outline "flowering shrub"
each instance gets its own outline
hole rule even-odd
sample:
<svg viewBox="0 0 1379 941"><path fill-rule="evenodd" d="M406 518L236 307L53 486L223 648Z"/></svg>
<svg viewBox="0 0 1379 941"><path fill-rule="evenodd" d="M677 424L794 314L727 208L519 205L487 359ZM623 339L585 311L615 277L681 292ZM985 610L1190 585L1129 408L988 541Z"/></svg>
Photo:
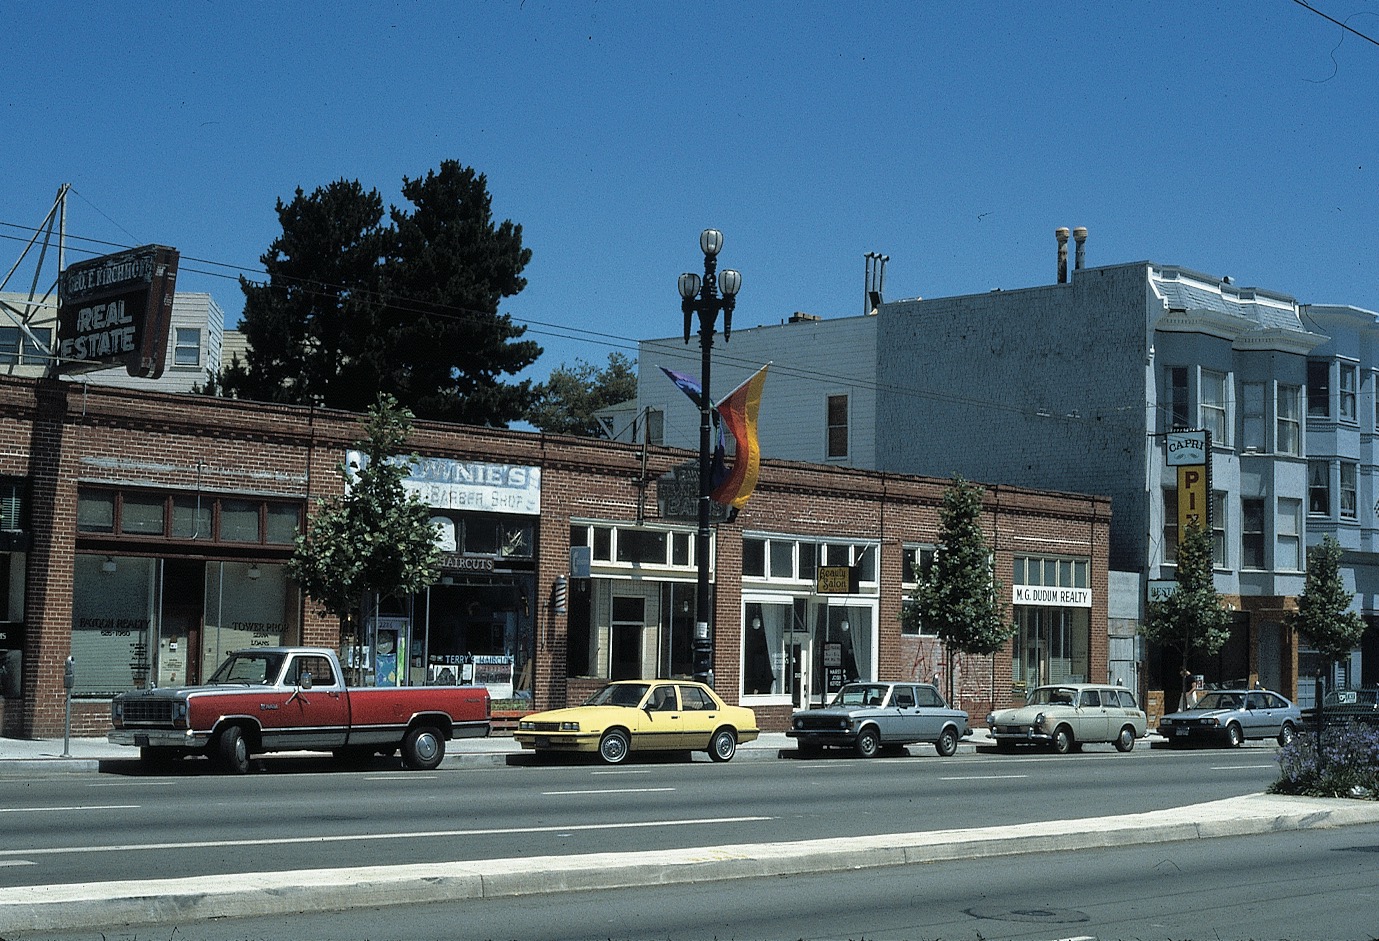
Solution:
<svg viewBox="0 0 1379 941"><path fill-rule="evenodd" d="M1313 732L1301 732L1279 750L1280 778L1269 789L1271 793L1326 797L1346 797L1379 800L1379 727L1351 723L1327 728L1323 733L1320 752L1317 746L1317 735Z"/></svg>

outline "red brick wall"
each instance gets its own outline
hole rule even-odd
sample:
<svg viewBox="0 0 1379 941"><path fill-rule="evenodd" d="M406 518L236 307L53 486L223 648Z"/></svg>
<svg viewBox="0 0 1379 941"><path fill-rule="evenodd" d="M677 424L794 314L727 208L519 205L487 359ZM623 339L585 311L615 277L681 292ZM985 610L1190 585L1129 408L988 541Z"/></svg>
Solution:
<svg viewBox="0 0 1379 941"><path fill-rule="evenodd" d="M33 548L28 557L26 616L28 627L23 700L6 702L0 714L6 734L49 737L63 733L62 666L69 651L77 485L79 481L139 482L148 486L313 499L341 492L337 463L362 434L358 416L349 413L0 376L0 473L33 477ZM931 641L900 635L902 544L934 541L946 481L770 460L763 462L758 489L734 523L719 526L716 577L716 674L732 678L739 674L742 532L756 530L809 536L881 540L880 676L910 676L930 662L942 665ZM650 520L656 517L655 485L638 487L643 457L640 446L557 436L420 422L409 446L427 456L542 467L542 507L536 576L534 705L542 709L581 701L590 690L566 677L566 618L552 609L554 579L568 570L571 517L633 521L641 506ZM986 491L984 524L1007 592L1013 553L1090 555L1093 575L1092 648L1093 678L1104 672L1107 653L1106 568L1110 508L1108 499L993 486ZM1010 701L1010 657L962 659L960 701L979 723L989 707ZM339 627L307 600L303 612L302 642L334 645ZM78 701L73 708L73 734L104 734L109 704ZM685 451L652 447L646 457L648 478L653 481L692 456ZM788 708L760 709L763 728L785 728ZM729 699L737 701L731 684L723 684Z"/></svg>

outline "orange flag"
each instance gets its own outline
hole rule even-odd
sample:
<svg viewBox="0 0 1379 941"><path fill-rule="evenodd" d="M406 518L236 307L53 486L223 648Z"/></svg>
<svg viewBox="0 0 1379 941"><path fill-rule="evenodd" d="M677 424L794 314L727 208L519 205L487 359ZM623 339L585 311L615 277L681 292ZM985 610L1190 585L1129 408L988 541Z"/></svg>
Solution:
<svg viewBox="0 0 1379 941"><path fill-rule="evenodd" d="M736 453L733 465L727 478L713 490L711 496L714 501L742 509L755 488L759 474L760 450L757 435L757 421L768 363L720 401L717 407L722 422L733 435L736 442Z"/></svg>

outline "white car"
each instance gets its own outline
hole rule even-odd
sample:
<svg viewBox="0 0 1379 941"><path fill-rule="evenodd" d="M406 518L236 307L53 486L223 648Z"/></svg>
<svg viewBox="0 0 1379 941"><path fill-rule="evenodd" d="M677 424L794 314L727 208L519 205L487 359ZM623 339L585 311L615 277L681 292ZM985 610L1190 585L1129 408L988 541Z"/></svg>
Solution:
<svg viewBox="0 0 1379 941"><path fill-rule="evenodd" d="M1119 752L1128 752L1133 749L1135 741L1147 733L1147 716L1139 707L1132 692L1122 687L1094 684L1054 684L1039 687L1030 693L1026 706L993 712L986 718L989 731L1001 750L1009 750L1019 744L1042 745L1062 755L1077 750L1085 743L1113 743Z"/></svg>

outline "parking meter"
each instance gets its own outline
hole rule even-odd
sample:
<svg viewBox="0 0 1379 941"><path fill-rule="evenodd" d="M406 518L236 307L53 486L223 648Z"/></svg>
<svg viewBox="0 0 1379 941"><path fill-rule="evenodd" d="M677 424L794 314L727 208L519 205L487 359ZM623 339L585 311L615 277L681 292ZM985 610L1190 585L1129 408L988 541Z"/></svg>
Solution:
<svg viewBox="0 0 1379 941"><path fill-rule="evenodd" d="M63 682L65 690L64 747L62 757L70 757L71 711L72 692L75 681L75 662L74 657L69 655L65 661Z"/></svg>
<svg viewBox="0 0 1379 941"><path fill-rule="evenodd" d="M65 689L70 691L74 688L75 680L75 662L73 656L68 656L65 662L63 684Z"/></svg>

